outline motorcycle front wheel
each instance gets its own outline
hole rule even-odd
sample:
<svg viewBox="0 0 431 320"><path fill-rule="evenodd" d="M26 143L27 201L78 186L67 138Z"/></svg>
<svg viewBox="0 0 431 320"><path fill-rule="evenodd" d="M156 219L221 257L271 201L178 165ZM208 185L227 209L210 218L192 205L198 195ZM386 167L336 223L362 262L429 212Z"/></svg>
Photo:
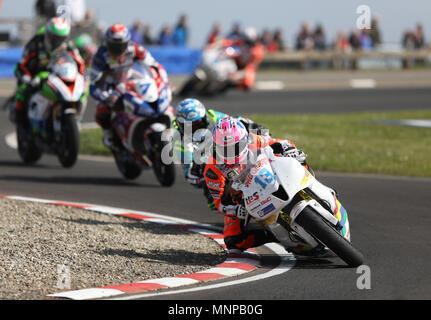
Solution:
<svg viewBox="0 0 431 320"><path fill-rule="evenodd" d="M134 180L136 179L141 175L142 171L142 166L129 156L125 156L124 152L118 151L112 151L114 156L115 162L118 169L124 178L128 180Z"/></svg>
<svg viewBox="0 0 431 320"><path fill-rule="evenodd" d="M75 114L64 114L60 145L57 152L58 158L61 164L65 168L69 168L75 165L78 158L80 142L80 137L78 128L75 117Z"/></svg>
<svg viewBox="0 0 431 320"><path fill-rule="evenodd" d="M42 154L41 150L37 146L31 136L26 133L26 129L21 124L17 124L16 129L18 149L18 153L20 157L25 164L34 164L41 158Z"/></svg>
<svg viewBox="0 0 431 320"><path fill-rule="evenodd" d="M363 264L364 257L358 250L354 248L350 242L346 239L328 222L310 207L306 207L299 215L296 219L295 222L321 243L327 247L351 267L357 267Z"/></svg>

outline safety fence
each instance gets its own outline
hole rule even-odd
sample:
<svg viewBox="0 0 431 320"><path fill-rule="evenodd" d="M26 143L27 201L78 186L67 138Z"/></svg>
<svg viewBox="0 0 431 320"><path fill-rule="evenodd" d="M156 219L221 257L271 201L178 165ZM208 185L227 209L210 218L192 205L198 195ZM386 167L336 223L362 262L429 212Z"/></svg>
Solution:
<svg viewBox="0 0 431 320"><path fill-rule="evenodd" d="M420 50L416 51L386 52L358 52L344 53L332 51L318 52L287 52L266 54L260 69L309 69L314 68L337 69L354 69L375 68L379 69L386 68L406 69L420 65L425 66L431 66L431 50ZM147 49L151 52L155 59L161 63L170 75L186 75L192 73L199 64L202 56L202 50L185 47L148 47ZM13 77L14 69L15 65L19 62L22 54L22 48L6 48L0 50L0 78Z"/></svg>

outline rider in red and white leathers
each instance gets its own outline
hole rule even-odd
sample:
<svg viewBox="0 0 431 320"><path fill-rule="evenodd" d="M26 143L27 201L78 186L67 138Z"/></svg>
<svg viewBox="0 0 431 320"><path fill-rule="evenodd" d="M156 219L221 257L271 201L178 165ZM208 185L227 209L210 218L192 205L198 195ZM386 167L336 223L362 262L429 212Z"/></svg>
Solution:
<svg viewBox="0 0 431 320"><path fill-rule="evenodd" d="M162 65L156 61L150 53L143 47L131 41L131 36L129 30L123 24L115 24L108 29L105 36L105 42L98 50L94 57L90 74L91 83L90 92L93 98L98 101L97 111L95 117L98 124L103 128L104 134L104 142L109 148L112 144L112 129L111 120L112 108L115 104L118 98L117 93L110 93L115 86L129 77L135 63L139 63L146 67L154 67L159 73L164 82L168 83L168 77L166 72Z"/></svg>

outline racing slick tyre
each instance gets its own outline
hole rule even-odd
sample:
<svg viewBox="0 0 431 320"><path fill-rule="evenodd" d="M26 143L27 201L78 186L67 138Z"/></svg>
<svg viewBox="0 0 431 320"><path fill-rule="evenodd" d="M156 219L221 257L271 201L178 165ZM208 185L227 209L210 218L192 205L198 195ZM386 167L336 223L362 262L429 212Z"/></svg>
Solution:
<svg viewBox="0 0 431 320"><path fill-rule="evenodd" d="M357 267L363 264L364 257L359 251L352 246L350 242L346 239L332 226L316 212L311 207L306 207L299 215L296 219L295 222L304 229L311 235L333 252L351 267Z"/></svg>
<svg viewBox="0 0 431 320"><path fill-rule="evenodd" d="M195 89L197 85L201 80L193 74L191 78L187 81L179 92L178 95L181 97L185 97L193 92L194 92Z"/></svg>
<svg viewBox="0 0 431 320"><path fill-rule="evenodd" d="M78 128L75 117L75 114L65 114L63 121L63 128L62 128L60 145L59 145L57 153L59 161L64 168L69 168L75 165L78 158L80 143L80 137Z"/></svg>
<svg viewBox="0 0 431 320"><path fill-rule="evenodd" d="M16 129L18 148L18 152L20 157L25 164L33 164L37 162L41 158L42 154L41 150L37 146L34 140L27 133L25 128L21 124L17 124Z"/></svg>
<svg viewBox="0 0 431 320"><path fill-rule="evenodd" d="M176 176L176 172L174 163L166 164L163 160L163 153L165 152L165 148L170 148L169 153L170 159L172 159L172 148L168 144L168 142L162 140L160 135L162 134L158 133L153 136L153 143L154 149L152 157L153 166L153 170L159 183L164 187L169 187L173 185L175 181Z"/></svg>
<svg viewBox="0 0 431 320"><path fill-rule="evenodd" d="M141 175L142 171L142 166L133 159L129 155L125 155L124 152L118 151L112 151L114 156L115 162L120 172L125 179L132 180L136 179Z"/></svg>

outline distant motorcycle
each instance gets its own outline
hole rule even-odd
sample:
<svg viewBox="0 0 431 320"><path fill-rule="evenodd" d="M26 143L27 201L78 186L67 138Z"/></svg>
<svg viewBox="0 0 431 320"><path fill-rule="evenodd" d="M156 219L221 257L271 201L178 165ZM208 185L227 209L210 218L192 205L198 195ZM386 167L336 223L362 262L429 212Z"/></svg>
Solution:
<svg viewBox="0 0 431 320"><path fill-rule="evenodd" d="M133 75L127 80L118 85L115 90L120 97L115 105L113 114L114 144L112 150L118 169L126 179L137 179L144 168L152 168L160 184L167 187L172 185L175 181L175 168L174 163L164 163L163 158L163 152L167 152L170 158L174 154L168 142L163 139L163 135L171 126L173 115L173 109L171 105L172 95L170 86L164 82L156 69L151 67L140 72L133 70Z"/></svg>
<svg viewBox="0 0 431 320"><path fill-rule="evenodd" d="M82 116L83 108L82 98L86 94L88 86L86 78L79 73L77 64L71 55L67 53L52 57L49 66L49 74L47 80L43 82L41 89L31 96L26 107L28 121L16 125L18 152L24 163L36 163L44 153L56 154L62 166L66 168L72 167L76 163L79 151L80 139L77 121Z"/></svg>
<svg viewBox="0 0 431 320"><path fill-rule="evenodd" d="M263 148L261 153L257 155L256 164L237 178L232 184L232 190L241 192L243 204L246 208L249 215L273 234L286 247L292 246L292 239L299 239L304 243L308 243L310 252L319 254L329 249L351 267L359 267L363 262L363 255L351 244L350 228L347 214L330 190L324 186L305 168L295 159L275 156L271 147ZM335 214L331 209L329 204L325 198L337 203L337 208Z"/></svg>
<svg viewBox="0 0 431 320"><path fill-rule="evenodd" d="M183 97L193 94L202 95L212 95L224 92L229 86L229 80L231 75L238 71L237 65L234 59L239 53L239 48L232 46L227 47L216 45L212 45L203 51L201 63L184 85L178 94Z"/></svg>

